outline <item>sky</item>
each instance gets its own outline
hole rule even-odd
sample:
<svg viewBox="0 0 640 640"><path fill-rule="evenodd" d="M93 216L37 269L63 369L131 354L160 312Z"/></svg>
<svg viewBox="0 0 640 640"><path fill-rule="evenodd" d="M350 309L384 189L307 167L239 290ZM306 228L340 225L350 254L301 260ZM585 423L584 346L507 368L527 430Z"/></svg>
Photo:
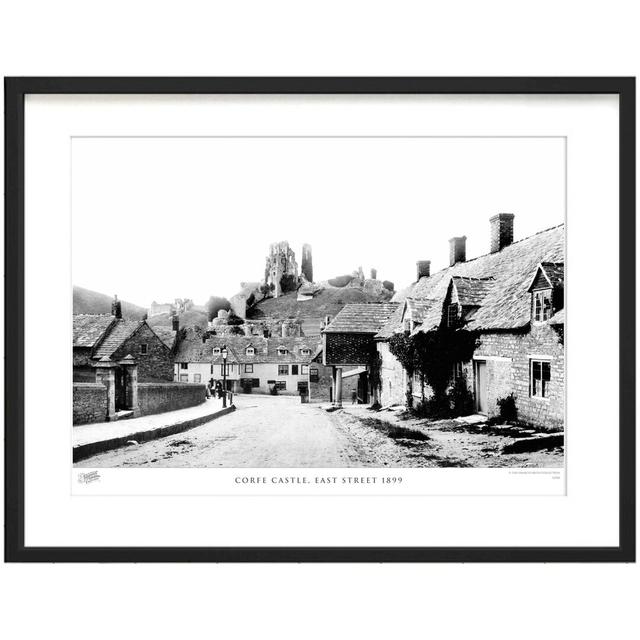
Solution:
<svg viewBox="0 0 640 640"><path fill-rule="evenodd" d="M270 243L288 239L300 265L303 242L313 245L314 280L325 280L363 267L366 275L375 266L379 278L393 281L398 290L415 281L416 260L431 260L432 272L448 265L449 237L467 235L467 259L489 252L489 217L500 212L515 213L514 236L516 240L565 221L565 138L341 138L337 137L255 138L90 138L72 140L72 253L73 283L144 306L186 297L202 305L210 295L233 296L242 282L261 280Z"/></svg>

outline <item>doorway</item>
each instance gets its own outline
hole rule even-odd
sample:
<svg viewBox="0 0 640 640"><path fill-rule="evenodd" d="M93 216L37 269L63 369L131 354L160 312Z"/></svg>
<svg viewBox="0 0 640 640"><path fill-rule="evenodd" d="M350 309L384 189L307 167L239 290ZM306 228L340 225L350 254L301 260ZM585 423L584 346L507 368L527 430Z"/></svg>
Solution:
<svg viewBox="0 0 640 640"><path fill-rule="evenodd" d="M487 376L486 361L479 360L475 362L475 393L476 409L477 413L486 415L488 410L487 403Z"/></svg>

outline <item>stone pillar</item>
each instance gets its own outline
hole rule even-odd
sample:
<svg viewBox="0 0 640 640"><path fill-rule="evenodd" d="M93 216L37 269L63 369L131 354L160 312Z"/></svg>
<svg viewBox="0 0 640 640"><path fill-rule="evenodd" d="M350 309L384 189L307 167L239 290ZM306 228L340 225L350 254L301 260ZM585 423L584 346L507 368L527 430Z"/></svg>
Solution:
<svg viewBox="0 0 640 640"><path fill-rule="evenodd" d="M128 401L128 405L127 409L133 410L135 416L139 413L138 394L138 371L137 364L133 357L129 354L122 360L118 363L125 369L127 382L126 395Z"/></svg>
<svg viewBox="0 0 640 640"><path fill-rule="evenodd" d="M334 405L337 407L342 407L342 368L338 367L335 370L335 396Z"/></svg>
<svg viewBox="0 0 640 640"><path fill-rule="evenodd" d="M96 382L104 384L107 389L107 414L104 419L107 421L115 419L115 369L117 365L109 357L105 356L94 364L96 371Z"/></svg>

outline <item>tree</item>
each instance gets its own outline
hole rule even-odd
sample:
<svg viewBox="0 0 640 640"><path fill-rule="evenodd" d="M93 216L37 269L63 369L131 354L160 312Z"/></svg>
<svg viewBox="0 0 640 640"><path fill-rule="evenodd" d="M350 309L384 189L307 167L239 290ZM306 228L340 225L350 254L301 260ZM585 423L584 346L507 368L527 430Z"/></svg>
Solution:
<svg viewBox="0 0 640 640"><path fill-rule="evenodd" d="M280 287L283 294L297 290L298 285L296 276L292 274L284 274L280 280Z"/></svg>
<svg viewBox="0 0 640 640"><path fill-rule="evenodd" d="M205 305L206 310L208 315L208 320L210 321L217 317L219 310L223 310L228 311L231 307L230 302L226 298L217 296L211 296Z"/></svg>

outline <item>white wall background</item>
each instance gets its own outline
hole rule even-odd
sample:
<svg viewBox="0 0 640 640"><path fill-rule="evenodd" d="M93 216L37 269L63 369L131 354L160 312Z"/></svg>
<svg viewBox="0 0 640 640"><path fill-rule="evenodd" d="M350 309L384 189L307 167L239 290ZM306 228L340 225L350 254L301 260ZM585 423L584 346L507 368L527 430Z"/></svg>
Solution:
<svg viewBox="0 0 640 640"><path fill-rule="evenodd" d="M440 3L331 0L310 6L297 2L117 2L92 6L79 2L8 2L0 15L0 59L3 75L634 75L640 72L635 4L623 1L516 4L506 1ZM0 568L3 628L9 637L122 638L134 637L307 638L410 638L435 637L512 638L627 637L638 627L637 608L640 574L637 566L578 565L326 566L14 566Z"/></svg>

